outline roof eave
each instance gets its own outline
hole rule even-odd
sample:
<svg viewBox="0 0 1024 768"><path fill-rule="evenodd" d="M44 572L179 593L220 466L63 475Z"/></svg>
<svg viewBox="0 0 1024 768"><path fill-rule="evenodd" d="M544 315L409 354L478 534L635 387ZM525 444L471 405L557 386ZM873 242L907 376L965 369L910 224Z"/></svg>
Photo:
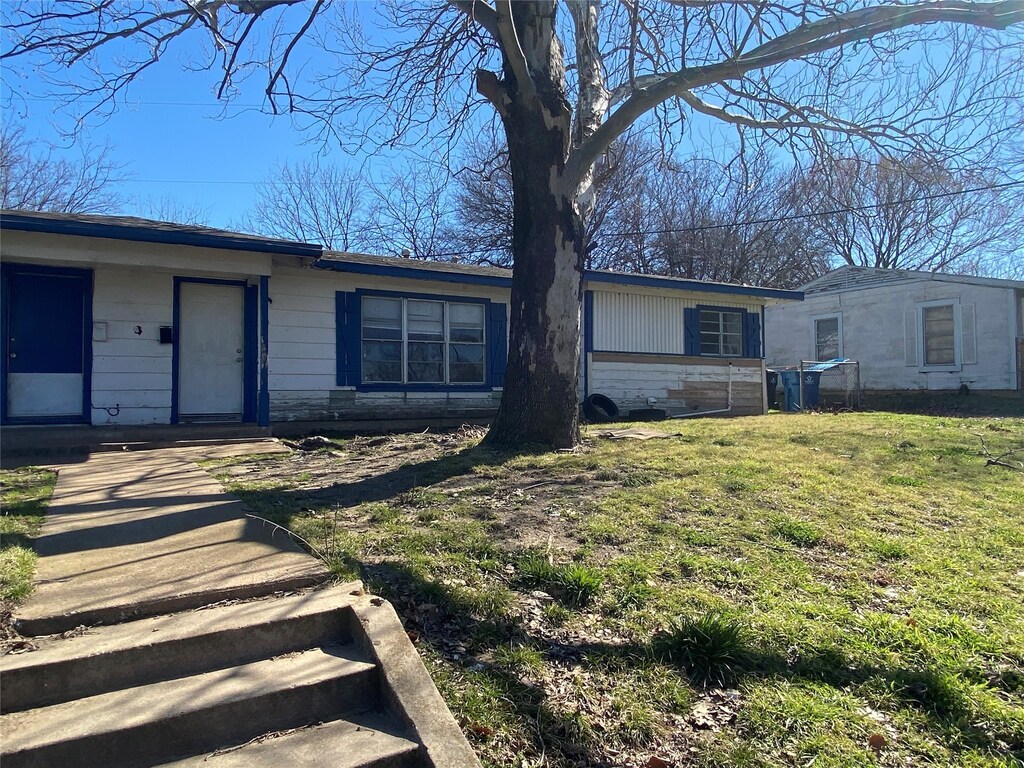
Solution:
<svg viewBox="0 0 1024 768"><path fill-rule="evenodd" d="M323 248L318 245L280 240L233 236L227 233L172 231L138 225L60 220L15 214L5 214L0 220L0 229L143 242L200 247L272 254L319 258Z"/></svg>

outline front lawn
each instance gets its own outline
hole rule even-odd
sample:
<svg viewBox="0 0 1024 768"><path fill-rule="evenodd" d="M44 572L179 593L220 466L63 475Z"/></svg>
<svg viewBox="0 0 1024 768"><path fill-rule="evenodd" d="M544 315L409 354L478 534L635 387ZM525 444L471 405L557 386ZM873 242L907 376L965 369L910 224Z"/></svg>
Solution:
<svg viewBox="0 0 1024 768"><path fill-rule="evenodd" d="M986 463L986 457L1024 446L1024 420L916 416L875 413L675 421L648 426L679 435L644 441L599 438L594 427L580 452L501 455L477 447L480 431L340 440L318 451L214 462L210 469L260 515L292 528L344 575L358 574L395 604L442 692L486 766L902 766L906 765L1007 766L1024 757L1024 474Z"/></svg>
<svg viewBox="0 0 1024 768"><path fill-rule="evenodd" d="M48 470L28 467L12 470L0 470L0 603L19 600L28 595L31 590L37 556L31 547L31 538L38 534L56 479L56 473Z"/></svg>

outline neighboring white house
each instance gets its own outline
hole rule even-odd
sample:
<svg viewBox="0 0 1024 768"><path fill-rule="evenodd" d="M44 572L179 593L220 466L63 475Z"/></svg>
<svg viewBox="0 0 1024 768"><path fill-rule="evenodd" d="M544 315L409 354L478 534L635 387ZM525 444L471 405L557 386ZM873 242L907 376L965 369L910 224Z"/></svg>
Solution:
<svg viewBox="0 0 1024 768"><path fill-rule="evenodd" d="M766 313L766 357L770 366L783 366L805 360L826 360L839 357L859 361L861 382L864 391L957 390L964 384L972 390L1011 391L1024 389L1024 282L914 271L844 266L803 286L805 301L770 307Z"/></svg>
<svg viewBox="0 0 1024 768"><path fill-rule="evenodd" d="M511 271L497 268L323 251L319 246L134 218L5 211L0 214L2 270L2 422L6 425L60 423L123 425L236 422L267 426L274 422L484 417L493 413L500 399L505 368ZM623 411L648 405L649 398L672 413L728 409L733 415L765 413L762 319L766 305L801 299L799 292L598 271L585 274L580 397L596 392L610 397Z"/></svg>

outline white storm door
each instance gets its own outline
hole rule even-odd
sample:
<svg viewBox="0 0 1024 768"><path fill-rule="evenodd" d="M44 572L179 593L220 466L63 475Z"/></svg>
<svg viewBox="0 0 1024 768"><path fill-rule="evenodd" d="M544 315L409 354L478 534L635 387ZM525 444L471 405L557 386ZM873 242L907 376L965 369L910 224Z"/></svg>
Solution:
<svg viewBox="0 0 1024 768"><path fill-rule="evenodd" d="M187 421L191 417L200 417L204 419L241 420L243 409L243 324L244 290L242 286L185 282L179 285L179 316L178 339L179 370L178 377L178 411L181 419Z"/></svg>

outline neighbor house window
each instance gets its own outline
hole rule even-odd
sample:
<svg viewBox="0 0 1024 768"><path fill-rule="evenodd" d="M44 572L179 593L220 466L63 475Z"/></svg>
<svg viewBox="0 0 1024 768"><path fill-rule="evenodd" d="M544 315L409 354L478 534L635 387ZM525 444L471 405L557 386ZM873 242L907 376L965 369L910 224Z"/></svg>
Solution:
<svg viewBox="0 0 1024 768"><path fill-rule="evenodd" d="M362 382L367 383L425 384L482 384L484 380L485 334L485 308L483 304L368 296L362 296L361 308L362 348Z"/></svg>
<svg viewBox="0 0 1024 768"><path fill-rule="evenodd" d="M952 304L922 307L922 318L924 361L925 366L950 365L956 365L956 357L954 327L954 307Z"/></svg>
<svg viewBox="0 0 1024 768"><path fill-rule="evenodd" d="M703 308L700 312L700 355L739 356L743 355L743 311L707 310Z"/></svg>
<svg viewBox="0 0 1024 768"><path fill-rule="evenodd" d="M815 350L815 360L822 361L838 358L842 355L840 338L841 328L839 316L815 319L814 324Z"/></svg>

